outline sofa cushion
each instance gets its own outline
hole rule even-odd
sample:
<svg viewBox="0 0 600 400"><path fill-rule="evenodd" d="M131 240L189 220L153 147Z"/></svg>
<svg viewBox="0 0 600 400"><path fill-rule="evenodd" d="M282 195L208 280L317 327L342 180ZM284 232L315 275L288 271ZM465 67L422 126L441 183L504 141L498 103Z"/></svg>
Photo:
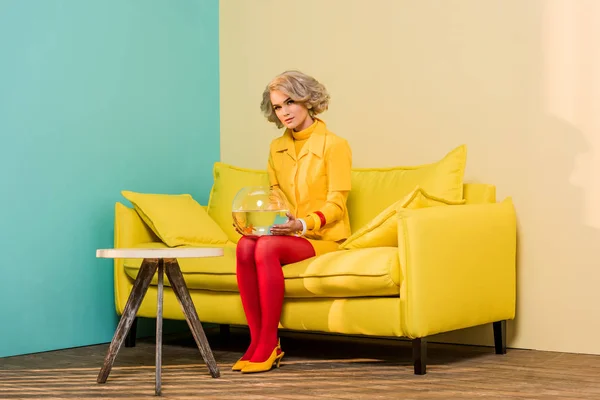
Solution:
<svg viewBox="0 0 600 400"><path fill-rule="evenodd" d="M216 162L213 167L213 176L214 182L210 194L207 210L209 216L223 229L230 241L237 243L241 235L233 228L232 207L233 200L238 191L247 186L269 186L269 180L266 170L256 170L236 167L222 162Z"/></svg>
<svg viewBox="0 0 600 400"><path fill-rule="evenodd" d="M372 296L398 296L401 279L397 248L391 247L338 251L325 254L283 267L285 282L285 296L290 298L299 297L349 297ZM224 246L224 257L218 257L178 260L181 270L189 289L238 292L236 275L235 244L231 243ZM137 275L142 259L124 259L125 273L134 280ZM138 244L138 248L157 248L166 247L163 243L153 242ZM170 286L169 280L164 276L165 286ZM150 284L157 285L156 275Z"/></svg>
<svg viewBox="0 0 600 400"><path fill-rule="evenodd" d="M188 194L160 194L140 193L123 190L122 195L133 204L136 211L149 228L166 244L170 247L186 245L197 246L205 244L224 244L228 241L226 234L210 217L205 209Z"/></svg>
<svg viewBox="0 0 600 400"><path fill-rule="evenodd" d="M454 201L436 197L431 195L418 185L414 190L404 197L391 205L384 210L364 226L354 233L340 245L340 249L351 249L373 247L398 246L397 222L395 217L399 209L414 209L448 205L460 205L465 204L465 200Z"/></svg>
<svg viewBox="0 0 600 400"><path fill-rule="evenodd" d="M331 252L284 267L286 297L352 297L375 296L398 296L401 279L401 273L398 258L398 249L394 247L379 247Z"/></svg>
<svg viewBox="0 0 600 400"><path fill-rule="evenodd" d="M352 189L348 198L348 209L351 227L353 233L357 231L364 226L388 206L401 199L413 190L418 185L431 195L453 201L463 200L463 182L466 163L466 145L461 145L448 153L439 161L428 164L416 166L403 166L384 168L355 168L352 172Z"/></svg>

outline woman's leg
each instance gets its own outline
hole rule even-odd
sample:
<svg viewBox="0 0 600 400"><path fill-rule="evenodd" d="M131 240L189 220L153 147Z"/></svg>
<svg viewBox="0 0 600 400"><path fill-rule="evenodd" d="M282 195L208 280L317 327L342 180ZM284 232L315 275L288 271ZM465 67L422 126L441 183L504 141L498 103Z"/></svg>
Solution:
<svg viewBox="0 0 600 400"><path fill-rule="evenodd" d="M278 328L284 296L284 278L282 266L288 264L301 261L314 256L315 252L310 242L304 238L292 236L262 236L257 240L254 254L255 258L260 300L261 326L259 343L250 361L256 363L266 361L278 344Z"/></svg>
<svg viewBox="0 0 600 400"><path fill-rule="evenodd" d="M255 250L258 237L251 237L243 236L239 241L236 248L236 268L237 282L243 306L250 332L251 341L247 350L241 359L244 360L249 360L257 346L259 340L261 328L261 315L258 282L255 260Z"/></svg>

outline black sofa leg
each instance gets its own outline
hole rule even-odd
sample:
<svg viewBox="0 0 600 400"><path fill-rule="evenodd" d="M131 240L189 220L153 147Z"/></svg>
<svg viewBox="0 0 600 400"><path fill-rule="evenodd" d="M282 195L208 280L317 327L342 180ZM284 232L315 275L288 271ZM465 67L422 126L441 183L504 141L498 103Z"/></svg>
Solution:
<svg viewBox="0 0 600 400"><path fill-rule="evenodd" d="M495 354L506 354L507 350L506 343L506 319L501 321L493 322L494 339L495 349Z"/></svg>
<svg viewBox="0 0 600 400"><path fill-rule="evenodd" d="M419 375L426 375L426 360L427 346L427 342L425 338L418 338L412 340L413 360L414 370L414 374Z"/></svg>
<svg viewBox="0 0 600 400"><path fill-rule="evenodd" d="M138 318L136 317L133 321L133 322L129 331L125 339L125 347L135 347L136 341L137 328Z"/></svg>

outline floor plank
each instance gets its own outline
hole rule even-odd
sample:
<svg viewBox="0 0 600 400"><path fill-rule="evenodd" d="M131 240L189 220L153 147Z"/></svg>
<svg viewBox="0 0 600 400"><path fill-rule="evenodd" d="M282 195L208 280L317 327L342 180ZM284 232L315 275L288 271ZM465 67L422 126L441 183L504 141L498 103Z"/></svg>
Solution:
<svg viewBox="0 0 600 400"><path fill-rule="evenodd" d="M211 377L191 335L176 335L165 337L163 343L162 397L169 399L316 399L471 399L476 398L497 399L600 399L600 356L509 349L507 355L496 355L491 347L447 345L429 343L427 376L413 375L410 342L318 335L283 333L281 343L286 354L280 368L266 373L248 375L230 371L231 366L244 351L248 338L247 331L233 329L228 343L222 343L217 331L207 330L207 335L222 376L216 379ZM135 399L154 398L154 341L140 339L134 348L121 348L106 384L96 384L96 378L108 348L107 344L13 357L0 359L0 398L5 399Z"/></svg>

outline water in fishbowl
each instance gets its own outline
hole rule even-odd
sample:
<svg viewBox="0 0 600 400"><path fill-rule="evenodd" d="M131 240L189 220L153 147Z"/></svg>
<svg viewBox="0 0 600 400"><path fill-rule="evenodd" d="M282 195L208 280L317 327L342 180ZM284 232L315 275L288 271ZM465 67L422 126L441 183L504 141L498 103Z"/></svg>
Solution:
<svg viewBox="0 0 600 400"><path fill-rule="evenodd" d="M273 225L285 223L287 221L286 210L275 211L269 210L253 210L249 211L236 211L232 212L235 226L236 225L244 235L252 235L256 236L271 235L270 229Z"/></svg>
<svg viewBox="0 0 600 400"><path fill-rule="evenodd" d="M284 224L287 220L287 214L289 209L284 195L278 188L272 189L268 187L259 186L257 187L243 187L236 195L232 204L232 214L234 224L243 235L251 235L256 236L271 235L270 228L276 224Z"/></svg>

